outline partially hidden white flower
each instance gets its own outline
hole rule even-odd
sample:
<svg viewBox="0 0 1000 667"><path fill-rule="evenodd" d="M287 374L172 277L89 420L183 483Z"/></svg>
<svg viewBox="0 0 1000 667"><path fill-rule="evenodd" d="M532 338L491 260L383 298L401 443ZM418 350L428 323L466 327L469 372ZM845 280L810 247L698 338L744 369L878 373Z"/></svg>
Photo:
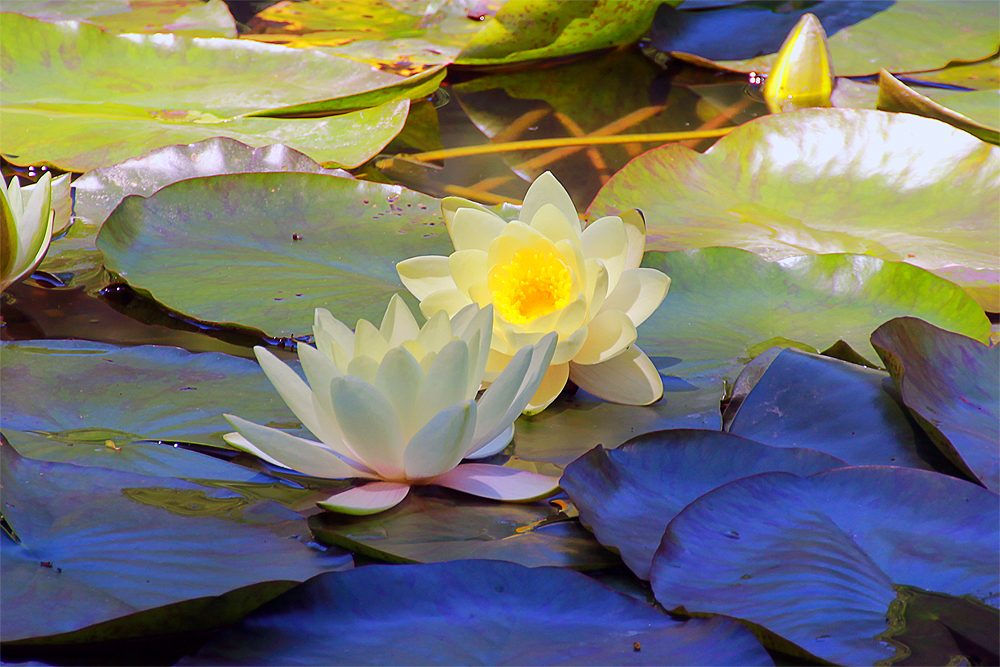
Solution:
<svg viewBox="0 0 1000 667"><path fill-rule="evenodd" d="M583 228L569 195L551 173L545 172L530 185L517 220L508 222L482 206L462 198L448 197L441 204L455 252L449 256L420 256L399 263L396 270L407 289L420 300L421 311L428 317L441 310L452 315L471 303L494 306L494 332L485 380L489 383L523 345L535 343L551 331L559 335L551 366L525 411L534 414L549 405L569 381L606 401L647 406L663 396L662 380L649 358L636 346L637 327L657 309L666 294L671 279L658 270L639 267L645 247L645 223L638 211L600 218Z"/></svg>
<svg viewBox="0 0 1000 667"><path fill-rule="evenodd" d="M18 178L14 177L8 186L0 177L0 252L0 291L33 271L42 260L50 245L53 228L53 212L51 208L51 173L45 173L34 186L21 187Z"/></svg>
<svg viewBox="0 0 1000 667"><path fill-rule="evenodd" d="M527 501L552 494L558 487L558 478L496 465L460 462L466 458L481 458L499 452L512 440L513 423L537 389L554 352L556 335L544 336L536 344L523 347L480 398L476 400L490 348L492 309L471 305L450 318L441 311L420 327L401 298L394 294L379 328L361 319L354 332L323 309L317 309L314 323L315 347L299 343L298 353L307 382L262 346L253 348L262 369L296 416L320 441L316 442L225 414L237 432L224 436L229 443L268 462L309 475L326 478L368 478L376 481L332 496L318 505L326 509L354 514L370 514L393 507L404 499L412 485L434 484L497 500Z"/></svg>

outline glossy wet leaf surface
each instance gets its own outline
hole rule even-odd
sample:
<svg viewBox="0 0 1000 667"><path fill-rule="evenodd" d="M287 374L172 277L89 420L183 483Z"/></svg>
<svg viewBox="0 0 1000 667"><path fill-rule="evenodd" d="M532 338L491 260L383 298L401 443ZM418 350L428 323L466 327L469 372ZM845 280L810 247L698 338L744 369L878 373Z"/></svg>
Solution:
<svg viewBox="0 0 1000 667"><path fill-rule="evenodd" d="M106 439L119 446L143 440L178 441L228 447L220 436L232 430L222 413L238 413L263 424L276 424L299 435L307 435L255 362L219 353L192 353L176 348L161 346L120 347L95 342L73 341L29 341L6 343L3 348L2 384L5 388L2 428L39 433L56 441L89 442L103 446ZM79 378L86 378L86 385L81 385Z"/></svg>
<svg viewBox="0 0 1000 667"><path fill-rule="evenodd" d="M685 17L685 28L693 22L697 42L686 33L678 46L672 31L663 31L663 40L653 39L652 45L660 51L675 50L685 52L684 46L701 62L742 72L768 72L784 37L803 12L818 14L826 30L834 69L838 76L858 76L874 74L881 68L894 72L915 72L942 68L954 61L976 61L995 54L1000 43L994 28L998 20L998 9L994 2L966 2L946 5L939 2L919 0L863 3L828 1L802 8L777 5L775 9L760 7L759 3L728 3L736 6L717 6L695 18ZM755 50L771 54L762 56L726 50L725 43L742 40L745 32L774 35L782 30L781 37L751 42ZM667 28L677 18L664 16ZM683 7L697 8L696 3L685 3Z"/></svg>
<svg viewBox="0 0 1000 667"><path fill-rule="evenodd" d="M768 262L751 253L733 248L707 248L698 250L647 253L642 264L662 271L672 278L670 289L658 310L639 328L638 345L649 355L666 357L660 373L697 383L703 375L720 374L732 381L750 358L776 344L784 346L792 341L818 351L842 339L869 361L877 356L867 341L872 331L892 316L913 315L982 340L989 337L989 322L980 307L960 288L912 265L859 255L809 255Z"/></svg>
<svg viewBox="0 0 1000 667"><path fill-rule="evenodd" d="M48 21L67 20L81 20L113 33L145 33L168 32L193 37L236 37L237 27L225 3L220 0L11 0L4 3L3 11L17 13Z"/></svg>
<svg viewBox="0 0 1000 667"><path fill-rule="evenodd" d="M878 109L886 111L905 112L939 120L964 130L985 141L995 144L1000 143L1000 90L976 91L946 95L935 101L907 86L887 73L882 71L879 81Z"/></svg>
<svg viewBox="0 0 1000 667"><path fill-rule="evenodd" d="M945 331L914 318L899 318L886 323L873 333L872 342L900 390L904 402L940 449L961 468L996 493L1000 487L1000 453L997 446L1000 438L1000 346L988 347L974 340Z"/></svg>
<svg viewBox="0 0 1000 667"><path fill-rule="evenodd" d="M642 579L648 579L653 558L667 524L687 505L701 495L730 481L763 472L781 471L804 475L846 465L841 459L807 448L775 448L738 436L712 430L674 429L640 435L613 451L598 446L567 466L560 483L580 512L580 519L604 545L619 553L631 570Z"/></svg>
<svg viewBox="0 0 1000 667"><path fill-rule="evenodd" d="M891 658L897 653L884 639L887 612L897 596L894 583L958 596L969 595L996 608L1000 593L1000 560L996 548L1000 510L997 495L973 484L936 473L904 468L864 466L835 469L805 478L777 471L736 480L698 498L671 521L654 558L651 581L658 601L670 610L682 607L689 613L717 613L753 622L793 645L801 653L839 664L867 664Z"/></svg>
<svg viewBox="0 0 1000 667"><path fill-rule="evenodd" d="M742 402L728 429L732 433L775 447L808 447L837 457L852 465L893 465L935 470L950 467L917 424L909 415L887 373L831 358L788 349L777 356Z"/></svg>
<svg viewBox="0 0 1000 667"><path fill-rule="evenodd" d="M43 462L21 457L8 445L2 445L3 515L20 542L0 534L3 574L4 641L63 637L44 641L84 641L164 634L216 627L234 620L298 582L325 571L350 567L351 557L337 551L324 552L306 546L293 537L308 531L302 518L274 502L253 502L232 491L217 491L176 479L146 476L100 468Z"/></svg>
<svg viewBox="0 0 1000 667"><path fill-rule="evenodd" d="M200 320L255 328L274 336L311 334L315 308L323 307L353 327L359 318L380 322L391 294L406 294L396 274L395 263L413 255L448 254L452 247L441 218L439 201L404 188L323 175L287 174L243 174L188 180L165 187L147 199L135 198L124 201L108 220L97 239L108 269L122 276L134 288L147 291L165 306Z"/></svg>
<svg viewBox="0 0 1000 667"><path fill-rule="evenodd" d="M423 665L490 664L548 665L553 664L688 665L772 665L772 661L746 629L729 620L720 618L677 621L645 604L613 592L578 573L552 568L525 568L515 564L471 560L431 565L367 566L348 573L320 576L268 605L236 627L222 634L183 665L281 664L419 664Z"/></svg>
<svg viewBox="0 0 1000 667"><path fill-rule="evenodd" d="M747 123L722 139L704 154L673 144L646 152L619 172L602 189L588 211L590 219L635 208L643 210L648 230L647 249L666 250L715 246L738 246L772 260L809 253L851 252L904 261L927 269L962 286L991 311L1000 308L1000 228L995 224L1000 212L1000 194L994 185L1000 177L1000 150L944 123L911 115L849 109L812 109L761 118Z"/></svg>

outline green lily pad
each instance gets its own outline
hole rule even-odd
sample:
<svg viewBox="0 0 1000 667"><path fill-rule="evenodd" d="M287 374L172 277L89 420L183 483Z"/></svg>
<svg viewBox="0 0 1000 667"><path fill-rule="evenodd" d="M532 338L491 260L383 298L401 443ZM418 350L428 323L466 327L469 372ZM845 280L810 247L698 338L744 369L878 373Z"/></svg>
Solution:
<svg viewBox="0 0 1000 667"><path fill-rule="evenodd" d="M97 467L41 462L19 456L8 444L0 447L4 518L18 540L0 534L0 560L4 583L1 592L5 618L0 634L4 642L79 643L208 629L232 623L260 604L321 572L351 567L351 557L334 551L323 553L290 538L307 530L303 520L293 512L272 502L252 502L235 493L215 491L177 479L144 476Z"/></svg>
<svg viewBox="0 0 1000 667"><path fill-rule="evenodd" d="M813 351L825 349L842 339L867 360L877 358L868 340L872 331L893 316L914 315L985 342L990 334L989 320L972 298L953 284L915 266L862 255L806 255L770 263L749 252L732 248L706 248L698 250L647 253L642 265L662 271L672 278L671 288L659 308L638 330L638 344L648 355L668 357L660 372L697 384L699 377L718 373L731 381L752 357L776 344L787 347L790 340Z"/></svg>
<svg viewBox="0 0 1000 667"><path fill-rule="evenodd" d="M906 78L912 79L916 82L921 82L929 84L940 84L970 88L976 90L987 90L1000 88L1000 55L974 63L967 63L957 64L938 70L930 72L922 72L910 75Z"/></svg>
<svg viewBox="0 0 1000 667"><path fill-rule="evenodd" d="M5 12L12 12L48 21L67 20L81 20L110 32L123 33L172 33L192 37L224 37L233 38L237 36L236 24L223 0L5 0L3 8Z"/></svg>
<svg viewBox="0 0 1000 667"><path fill-rule="evenodd" d="M179 664L216 665L276 664L375 665L585 665L773 665L770 658L748 630L729 620L719 618L678 621L640 601L616 593L580 574L557 568L527 568L509 563L471 560L428 565L367 566L345 573L320 576L259 610L243 623L217 636L196 655Z"/></svg>
<svg viewBox="0 0 1000 667"><path fill-rule="evenodd" d="M322 173L349 176L346 171L326 169L304 154L279 143L256 148L226 137L215 137L187 145L172 145L157 149L142 157L130 159L118 164L89 171L74 182L75 200L73 204L74 222L65 234L53 242L39 269L55 274L72 274L76 278L101 266L104 259L96 247L96 236L103 222L125 196L133 194L147 196L170 183L194 177L231 173L286 172Z"/></svg>
<svg viewBox="0 0 1000 667"><path fill-rule="evenodd" d="M351 516L328 512L310 517L310 528L319 540L377 559L400 563L430 563L472 558L509 561L532 567L548 566L567 567L579 570L593 570L611 567L620 561L605 549L576 521L554 506L559 502L505 503L487 500L435 487L415 487L401 504L385 512L369 516Z"/></svg>
<svg viewBox="0 0 1000 667"><path fill-rule="evenodd" d="M240 40L194 40L179 36L145 35L137 37L111 34L85 24L44 22L10 13L3 18L0 56L4 78L0 116L5 128L4 157L15 164L47 163L69 170L84 171L134 157L138 151L219 136L229 136L254 145L287 143L323 163L356 166L378 151L399 131L406 117L407 100L388 100L409 94L409 80L345 58ZM353 110L376 104L383 106L334 117L279 120L247 117L278 110L282 113ZM127 72L121 71L120 62L130 62Z"/></svg>
<svg viewBox="0 0 1000 667"><path fill-rule="evenodd" d="M879 91L877 108L884 111L910 113L942 121L976 136L985 141L995 144L1000 144L1000 90L982 91L954 94L942 97L939 103L917 92L883 70L879 76Z"/></svg>
<svg viewBox="0 0 1000 667"><path fill-rule="evenodd" d="M577 0L573 2L562 2L558 0L508 0L494 16L471 38L458 55L455 62L460 65L495 65L547 58L553 58L629 44L637 41L649 28L659 0Z"/></svg>
<svg viewBox="0 0 1000 667"><path fill-rule="evenodd" d="M128 197L107 220L97 239L108 269L122 276L132 287L146 291L166 306L203 321L252 327L274 336L310 334L316 307L323 307L352 326L359 317L380 322L390 295L401 292L414 304L399 282L394 263L409 256L429 254L447 255L452 250L437 200L399 187L315 174L241 174L186 180L163 188L148 198Z"/></svg>
<svg viewBox="0 0 1000 667"><path fill-rule="evenodd" d="M875 74L881 68L893 72L915 72L942 68L952 62L981 60L995 54L1000 46L1000 39L995 28L1000 18L1000 10L994 2L960 2L944 4L933 0L907 0L893 3L869 17L830 32L828 43L834 70L838 76L861 76ZM742 72L768 72L776 57L776 47L767 55L738 60L708 60L696 52L689 54L673 52L679 57L701 64ZM739 13L752 3L736 3L737 7L717 7L708 11L716 14ZM753 32L753 28L743 23L738 29ZM654 47L664 50L668 43L657 44L654 40ZM836 6L847 3L829 2L823 4ZM722 33L718 37L723 40L729 36Z"/></svg>
<svg viewBox="0 0 1000 667"><path fill-rule="evenodd" d="M752 120L721 139L703 155L682 146L670 145L651 150L631 162L604 186L588 210L589 219L637 208L644 212L648 231L647 249L664 250L734 245L773 260L808 253L852 252L905 261L929 270L962 286L990 311L1000 311L1000 191L995 187L1000 175L1000 150L944 123L912 115L849 109L811 109Z"/></svg>
<svg viewBox="0 0 1000 667"><path fill-rule="evenodd" d="M946 331L915 318L898 318L884 324L872 334L872 343L900 390L903 401L945 455L961 469L996 493L1000 489L1000 452L997 445L1000 440L1000 346L988 347L974 340Z"/></svg>
<svg viewBox="0 0 1000 667"><path fill-rule="evenodd" d="M731 482L694 500L669 523L653 562L651 581L657 600L668 610L719 614L747 621L763 635L765 643L804 656L837 664L869 664L902 657L888 640L890 608L897 602L896 584L957 596L967 595L996 608L1000 595L1000 557L995 546L1000 538L1000 497L974 484L936 473L908 468L864 466L833 469L804 478L784 472L763 473Z"/></svg>
<svg viewBox="0 0 1000 667"><path fill-rule="evenodd" d="M828 357L811 354L794 349L787 349L778 354L740 405L729 427L730 432L774 447L806 447L835 456L851 465L897 465L931 470L952 469L899 401L899 396L886 373Z"/></svg>
<svg viewBox="0 0 1000 667"><path fill-rule="evenodd" d="M159 346L119 347L107 344L78 341L30 341L4 344L1 374L3 410L0 420L4 429L42 434L57 442L94 443L103 447L106 439L123 448L137 442L162 440L203 444L229 449L221 436L233 430L221 415L238 412L259 423L277 425L300 436L311 437L298 423L255 362L219 353L194 354L177 348Z"/></svg>
<svg viewBox="0 0 1000 667"><path fill-rule="evenodd" d="M612 450L597 446L567 466L560 483L580 513L580 521L592 530L601 543L619 553L626 564L640 579L648 579L653 558L667 525L682 509L701 495L730 481L763 472L781 471L805 475L846 465L841 459L811 449L770 447L739 436L712 430L676 429L653 432L634 438L620 448Z"/></svg>

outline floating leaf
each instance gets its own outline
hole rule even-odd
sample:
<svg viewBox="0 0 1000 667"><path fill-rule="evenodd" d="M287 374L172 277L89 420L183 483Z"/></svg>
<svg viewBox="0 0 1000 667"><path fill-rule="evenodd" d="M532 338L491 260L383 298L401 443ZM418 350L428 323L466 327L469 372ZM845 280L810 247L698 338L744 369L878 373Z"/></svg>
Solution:
<svg viewBox="0 0 1000 667"><path fill-rule="evenodd" d="M868 341L871 332L887 319L897 315L914 315L983 341L989 337L989 322L979 306L957 286L915 266L861 255L809 255L768 262L748 252L731 248L707 248L699 250L647 253L642 264L662 271L672 278L671 289L657 311L639 328L639 345L648 355L668 357L669 364L660 365L661 373L697 383L700 376L717 373L732 380L752 356L776 345L787 346L792 340L818 351L842 339L867 359L877 358Z"/></svg>
<svg viewBox="0 0 1000 667"><path fill-rule="evenodd" d="M872 343L898 386L904 402L937 445L956 465L995 492L1000 488L1000 413L1000 346L988 347L972 339L946 331L915 318L897 318L881 326L872 334Z"/></svg>
<svg viewBox="0 0 1000 667"><path fill-rule="evenodd" d="M775 471L737 480L697 498L670 522L654 559L650 582L658 600L668 610L682 609L688 613L712 613L742 619L761 629L767 641L794 653L838 664L869 664L893 658L896 652L887 640L889 610L898 598L894 583L956 596L967 595L995 607L1000 597L1000 557L995 546L1000 536L1000 497L979 486L941 474L908 468L867 466L833 469L806 477Z"/></svg>
<svg viewBox="0 0 1000 667"><path fill-rule="evenodd" d="M109 439L118 446L145 440L179 441L229 448L220 436L232 430L221 414L236 411L259 423L277 425L308 438L255 362L219 353L192 353L176 348L161 346L120 347L83 341L29 341L4 344L2 354L3 428L44 434L56 441L100 444Z"/></svg>
<svg viewBox="0 0 1000 667"><path fill-rule="evenodd" d="M982 91L955 94L943 98L941 103L936 102L907 86L883 69L879 75L879 90L877 108L884 111L897 112L905 112L939 120L966 131L983 140L995 144L1000 143L1000 90ZM949 101L953 107L956 103L971 113L973 117L949 106Z"/></svg>
<svg viewBox="0 0 1000 667"><path fill-rule="evenodd" d="M318 552L290 537L308 530L299 516L273 502L252 502L234 492L216 491L180 480L139 475L100 468L41 462L19 456L8 444L1 447L4 518L20 542L0 534L4 586L0 589L5 618L0 634L4 642L78 643L209 629L234 622L256 606L321 572L350 567L350 556Z"/></svg>
<svg viewBox="0 0 1000 667"><path fill-rule="evenodd" d="M314 174L241 174L188 180L165 187L148 198L127 198L107 220L97 239L107 267L170 308L204 321L253 327L273 335L310 334L316 307L323 307L350 324L361 318L380 321L391 293L405 293L396 273L395 262L413 255L446 254L451 251L438 200L394 186Z"/></svg>
<svg viewBox="0 0 1000 667"><path fill-rule="evenodd" d="M907 78L915 83L925 83L929 85L940 84L951 86L959 86L979 90L990 90L1000 88L1000 56L995 56L975 63L963 63L951 65L943 69L930 72L924 72L908 75Z"/></svg>
<svg viewBox="0 0 1000 667"><path fill-rule="evenodd" d="M194 656L179 664L214 665L256 664L399 665L509 664L530 665L592 664L645 665L772 665L772 661L748 631L726 618L675 620L639 601L614 592L580 574L558 568L527 568L509 563L470 560L429 565L367 566L349 572L320 576L259 610L241 624L219 635Z"/></svg>
<svg viewBox="0 0 1000 667"><path fill-rule="evenodd" d="M567 466L560 483L580 512L580 521L590 528L601 543L618 552L632 571L642 579L648 579L653 558L667 524L691 501L729 481L763 472L781 471L805 475L845 465L840 459L810 449L770 447L745 438L718 431L687 429L677 429L649 433L633 439L618 449L610 450L598 446Z"/></svg>
<svg viewBox="0 0 1000 667"><path fill-rule="evenodd" d="M616 557L598 544L591 534L551 504L543 501L519 504L497 502L430 487L415 487L401 504L377 515L355 517L327 512L310 518L310 526L319 540L368 556L392 562L427 563L471 558L509 561L532 567L555 566L586 570L606 568L618 562Z"/></svg>
<svg viewBox="0 0 1000 667"><path fill-rule="evenodd" d="M587 211L590 219L639 207L644 213L648 231L647 249L665 250L734 245L773 260L806 253L853 252L900 260L925 268L962 286L990 311L1000 310L1000 191L995 187L1000 175L1000 150L946 124L912 115L849 109L812 109L765 117L744 124L719 141L703 155L682 146L670 145L651 150L634 160L605 185Z"/></svg>
<svg viewBox="0 0 1000 667"><path fill-rule="evenodd" d="M934 470L948 465L904 408L886 373L838 360L788 348L778 354L739 407L729 428L730 432L774 447L808 447L837 457L852 465L895 465Z"/></svg>
<svg viewBox="0 0 1000 667"><path fill-rule="evenodd" d="M184 35L188 37L237 37L237 28L224 0L5 0L3 10L49 21L66 20L81 20L100 27L109 32L126 33L171 33Z"/></svg>

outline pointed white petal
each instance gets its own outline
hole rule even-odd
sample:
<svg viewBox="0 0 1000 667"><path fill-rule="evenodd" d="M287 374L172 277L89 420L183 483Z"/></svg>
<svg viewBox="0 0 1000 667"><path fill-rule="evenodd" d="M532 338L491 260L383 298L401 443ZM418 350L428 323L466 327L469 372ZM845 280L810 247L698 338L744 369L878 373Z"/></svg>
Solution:
<svg viewBox="0 0 1000 667"><path fill-rule="evenodd" d="M628 247L624 269L628 270L638 268L642 260L645 248L646 232L646 226L642 213L637 209L632 209L619 214L625 226Z"/></svg>
<svg viewBox="0 0 1000 667"><path fill-rule="evenodd" d="M657 270L649 268L636 268L624 272L614 291L608 296L603 306L603 310L616 310L624 312L636 326L640 325L657 309L667 293L671 281L669 277Z"/></svg>
<svg viewBox="0 0 1000 667"><path fill-rule="evenodd" d="M608 216L599 219L588 225L581 236L581 246L585 257L601 260L608 273L609 291L613 291L624 269L628 249L626 229L620 218L616 216Z"/></svg>
<svg viewBox="0 0 1000 667"><path fill-rule="evenodd" d="M349 327L334 317L328 310L317 307L314 318L314 334L318 337L320 331L325 332L340 348L347 360L343 361L339 354L333 358L336 364L342 369L346 368L347 363L354 353L354 344L355 334ZM321 349L324 353L327 351Z"/></svg>
<svg viewBox="0 0 1000 667"><path fill-rule="evenodd" d="M417 421L417 401L425 380L425 374L416 358L404 348L395 348L388 351L379 367L374 380L374 387L389 400L400 422L404 439L408 440L421 426Z"/></svg>
<svg viewBox="0 0 1000 667"><path fill-rule="evenodd" d="M459 250L449 256L448 260L452 278L457 289L465 294L469 294L469 288L474 284L484 279L487 275L487 252L477 249Z"/></svg>
<svg viewBox="0 0 1000 667"><path fill-rule="evenodd" d="M448 257L442 256L420 256L400 261L396 266L398 276L405 287L419 300L424 300L427 296L436 291L455 287L448 264Z"/></svg>
<svg viewBox="0 0 1000 667"><path fill-rule="evenodd" d="M235 439L226 440L231 444L255 455L264 454L264 460L310 476L332 479L359 477L371 477L319 443L297 437L280 430L256 424L232 415L223 415L243 438L252 445L253 449L242 447L243 442Z"/></svg>
<svg viewBox="0 0 1000 667"><path fill-rule="evenodd" d="M623 350L636 341L637 335L635 326L626 314L616 310L605 310L597 315L588 325L588 336L586 341L579 351L573 358L574 364L597 364L620 354Z"/></svg>
<svg viewBox="0 0 1000 667"><path fill-rule="evenodd" d="M589 333L588 326L583 326L569 336L558 342L551 364L564 364L573 359L585 343Z"/></svg>
<svg viewBox="0 0 1000 667"><path fill-rule="evenodd" d="M375 482L356 487L332 496L326 500L316 504L325 510L352 515L369 515L387 510L397 505L404 500L410 489L409 485L405 484L386 482Z"/></svg>
<svg viewBox="0 0 1000 667"><path fill-rule="evenodd" d="M460 209L465 208L471 208L483 212L493 214L485 206L461 197L450 196L443 199L441 205L443 215L447 224L451 224L456 212Z"/></svg>
<svg viewBox="0 0 1000 667"><path fill-rule="evenodd" d="M403 457L406 443L403 437L400 423L389 401L369 383L352 376L333 379L331 386L332 400L336 417L344 436L363 463L385 480L397 480L404 478Z"/></svg>
<svg viewBox="0 0 1000 667"><path fill-rule="evenodd" d="M556 399L565 386L569 376L569 363L549 366L538 388L523 410L524 414L530 415L539 413Z"/></svg>
<svg viewBox="0 0 1000 667"><path fill-rule="evenodd" d="M436 476L454 468L461 461L470 445L476 422L476 404L474 400L468 400L448 407L429 420L411 439L403 456L407 480L421 480Z"/></svg>
<svg viewBox="0 0 1000 667"><path fill-rule="evenodd" d="M492 241L501 234L507 225L505 221L492 213L472 208L461 208L456 211L454 216L447 226L456 251L472 249L487 251Z"/></svg>
<svg viewBox="0 0 1000 667"><path fill-rule="evenodd" d="M452 327L449 316L446 312L438 311L430 316L420 331L416 339L425 350L437 353L455 337L452 331Z"/></svg>
<svg viewBox="0 0 1000 667"><path fill-rule="evenodd" d="M350 375L361 379L370 384L374 384L380 364L370 357L366 356L357 356L350 360L346 370L346 375Z"/></svg>
<svg viewBox="0 0 1000 667"><path fill-rule="evenodd" d="M477 449L466 456L469 459L477 459L489 457L503 450L512 441L514 433L514 426L512 423L508 428L504 429L499 435L482 445Z"/></svg>
<svg viewBox="0 0 1000 667"><path fill-rule="evenodd" d="M322 437L323 430L317 418L310 388L294 371L272 353L260 346L255 346L254 351L257 359L262 369L283 400L305 427L318 437Z"/></svg>
<svg viewBox="0 0 1000 667"><path fill-rule="evenodd" d="M427 371L427 375L420 392L415 411L418 429L447 407L467 400L469 373L469 353L468 346L461 338L450 342L442 348Z"/></svg>
<svg viewBox="0 0 1000 667"><path fill-rule="evenodd" d="M421 301L420 306L421 312L429 319L439 312L444 312L446 317L450 317L458 313L463 308L473 302L470 297L460 291L457 288L453 287L433 292Z"/></svg>
<svg viewBox="0 0 1000 667"><path fill-rule="evenodd" d="M366 320L359 320L355 332L355 348L354 357L364 356L369 357L379 363L384 355L388 351L389 346L385 338L379 330L372 324Z"/></svg>
<svg viewBox="0 0 1000 667"><path fill-rule="evenodd" d="M504 369L485 391L478 401L478 414L476 431L468 454L481 448L494 439L511 425L524 408L515 406L515 399L520 392L532 360L532 347L524 347L511 358ZM533 394L527 393L528 398Z"/></svg>
<svg viewBox="0 0 1000 667"><path fill-rule="evenodd" d="M524 220L530 223L531 227L545 236L554 243L563 240L567 240L575 244L580 244L579 224L575 225L569 221L558 207L548 202L542 206L534 215L530 221Z"/></svg>
<svg viewBox="0 0 1000 667"><path fill-rule="evenodd" d="M471 303L465 306L449 319L453 336L461 337L468 340L468 336L465 335L467 329L481 309L478 305Z"/></svg>
<svg viewBox="0 0 1000 667"><path fill-rule="evenodd" d="M301 343L297 347L299 358L311 389L312 399L316 422L315 423L316 430L310 429L317 438L339 455L349 458L356 458L357 455L344 440L336 420L330 393L330 384L333 378L344 374L327 356L308 345Z"/></svg>
<svg viewBox="0 0 1000 667"><path fill-rule="evenodd" d="M487 464L465 463L444 474L438 476L429 482L481 497L497 500L525 502L543 498L553 494L559 489L559 479L545 475Z"/></svg>
<svg viewBox="0 0 1000 667"><path fill-rule="evenodd" d="M601 262L595 259L586 259L587 271L587 284L585 289L585 293L588 305L588 317L593 318L602 308L608 293L608 278L607 271Z"/></svg>
<svg viewBox="0 0 1000 667"><path fill-rule="evenodd" d="M660 399L663 394L662 379L650 360L637 346L633 345L622 353L602 363L591 365L570 364L570 377L580 387L588 392L605 400L618 403L634 405L648 405Z"/></svg>
<svg viewBox="0 0 1000 667"><path fill-rule="evenodd" d="M379 329L380 332L390 348L399 346L405 340L414 339L419 331L419 327L409 308L398 294L394 294L391 298Z"/></svg>
<svg viewBox="0 0 1000 667"><path fill-rule="evenodd" d="M567 220L579 231L580 227L579 216L570 196L556 178L550 172L546 171L534 180L524 198L519 218L523 222L531 222L538 210L546 204L552 204L556 206Z"/></svg>

